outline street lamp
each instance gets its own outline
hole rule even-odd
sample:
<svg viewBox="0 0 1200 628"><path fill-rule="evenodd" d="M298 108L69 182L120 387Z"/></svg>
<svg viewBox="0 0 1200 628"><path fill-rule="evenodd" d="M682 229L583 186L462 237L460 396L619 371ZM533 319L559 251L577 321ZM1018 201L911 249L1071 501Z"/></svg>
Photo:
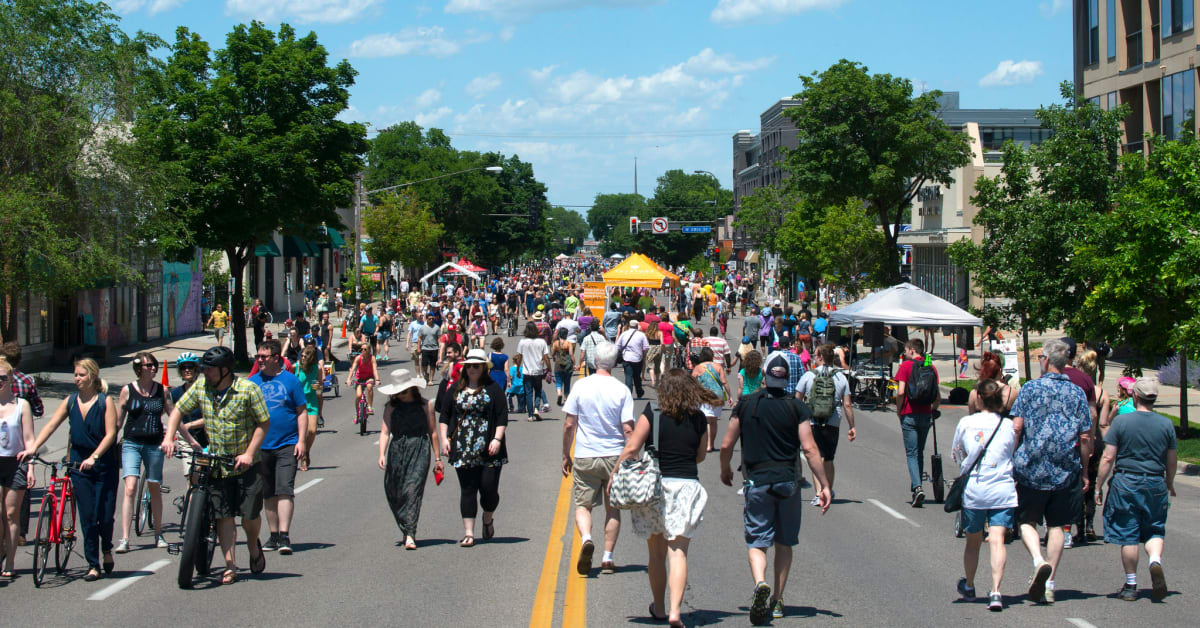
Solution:
<svg viewBox="0 0 1200 628"><path fill-rule="evenodd" d="M363 174L359 173L355 180L356 189L354 199L355 227L355 307L361 302L361 259L362 255L361 246L362 237L361 220L361 210L364 197L371 194L394 190L421 183L481 170L494 174L502 172L503 168L499 166L485 166L471 168L377 189L367 191L363 191Z"/></svg>
<svg viewBox="0 0 1200 628"><path fill-rule="evenodd" d="M719 192L720 186L719 179L712 172L704 170L695 170L693 174L705 174L711 177L714 181L714 218L713 235L714 249L719 248L718 229L717 223L720 221L719 216ZM719 263L719 258L714 261L714 266Z"/></svg>

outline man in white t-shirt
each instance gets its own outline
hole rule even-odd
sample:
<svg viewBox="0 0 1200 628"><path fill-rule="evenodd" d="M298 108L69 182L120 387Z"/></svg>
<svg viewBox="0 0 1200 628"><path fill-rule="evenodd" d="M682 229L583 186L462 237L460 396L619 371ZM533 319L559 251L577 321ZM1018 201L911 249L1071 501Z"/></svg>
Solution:
<svg viewBox="0 0 1200 628"><path fill-rule="evenodd" d="M575 505L575 520L581 539L581 549L576 572L586 576L590 571L595 547L591 539L592 510L603 501L605 508L605 546L601 564L602 574L614 573L613 551L620 531L620 512L608 503L608 482L615 470L617 461L625 446L626 439L632 432L635 420L632 396L628 388L610 374L617 361L618 348L614 343L604 341L595 350L596 373L580 380L573 386L564 407L566 416L563 433L562 475L574 474L573 500ZM574 441L574 457L570 450Z"/></svg>
<svg viewBox="0 0 1200 628"><path fill-rule="evenodd" d="M564 311L564 317L559 321L555 327L555 334L560 329L567 329L568 333L568 341L573 345L578 342L581 328L578 322L576 321L573 313L569 311Z"/></svg>
<svg viewBox="0 0 1200 628"><path fill-rule="evenodd" d="M814 417L811 422L813 437L822 456L824 469L832 500L834 476L834 458L837 448L840 423L844 417L848 424L847 439L852 442L856 439L855 421L848 380L840 370L832 366L836 364L832 345L827 344L817 347L814 368L805 373L797 383L796 395L813 409ZM816 399L812 392L818 377L824 377L831 374L834 387L832 403L832 414L825 420L817 417L818 411L814 404L824 405L826 401ZM821 487L818 481L814 486L815 492L819 495ZM811 504L819 506L819 501L815 496Z"/></svg>

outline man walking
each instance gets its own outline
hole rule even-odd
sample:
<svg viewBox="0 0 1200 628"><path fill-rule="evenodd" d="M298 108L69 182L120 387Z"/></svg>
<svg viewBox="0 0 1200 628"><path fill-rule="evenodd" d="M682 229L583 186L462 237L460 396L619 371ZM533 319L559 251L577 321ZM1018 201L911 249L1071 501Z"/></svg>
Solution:
<svg viewBox="0 0 1200 628"><path fill-rule="evenodd" d="M624 363L624 377L626 387L632 391L636 390L636 395L640 400L644 395L642 376L645 354L649 347L647 336L640 330L637 319L630 319L627 330L621 333L615 343L621 352L621 356Z"/></svg>
<svg viewBox="0 0 1200 628"><path fill-rule="evenodd" d="M788 380L783 386L786 393L792 397L796 394L798 382L804 373L804 365L800 356L791 351L791 336L786 335L779 337L778 349L768 353L764 360L764 365L771 362L772 358L779 357L788 362Z"/></svg>
<svg viewBox="0 0 1200 628"><path fill-rule="evenodd" d="M616 467L616 463L634 426L633 400L628 388L610 374L617 360L617 346L604 340L595 350L596 372L574 384L564 407L566 418L563 431L562 471L564 476L574 473L574 488L575 520L581 539L581 551L576 565L579 575L587 575L591 569L594 546L591 535L592 510L603 501L605 511L604 536L604 551L601 562L601 573L610 574L615 572L613 553L620 529L620 511L610 505L608 498L608 482ZM574 442L574 457L570 452Z"/></svg>
<svg viewBox="0 0 1200 628"><path fill-rule="evenodd" d="M834 459L837 449L840 424L844 417L848 425L847 440L852 443L856 438L855 421L848 381L843 373L835 367L833 346L827 344L817 347L814 368L803 375L797 385L797 397L808 404L813 416L811 423L813 436L823 461L823 467L832 499L834 478ZM818 496L814 495L811 505L819 505ZM818 492L822 485L814 485Z"/></svg>
<svg viewBox="0 0 1200 628"><path fill-rule="evenodd" d="M283 555L291 555L290 526L294 511L294 482L298 461L304 458L307 439L299 438L300 434L308 435L307 404L302 384L296 376L282 368L281 343L273 338L258 347L256 358L260 366L259 371L249 379L262 390L270 417L270 426L262 445L261 465L264 483L265 510L270 536L263 549L267 551L277 550Z"/></svg>
<svg viewBox="0 0 1200 628"><path fill-rule="evenodd" d="M1149 560L1153 599L1160 602L1168 593L1162 562L1165 528L1169 505L1168 496L1175 497L1174 478L1177 466L1177 444L1174 426L1170 420L1153 410L1158 394L1157 379L1144 376L1133 385L1135 412L1118 415L1104 437L1104 450L1097 479L1096 505L1104 505L1104 526L1106 542L1121 546L1120 557L1126 581L1117 596L1124 601L1137 601L1138 544L1143 544ZM1101 489L1111 471L1113 476L1106 505Z"/></svg>
<svg viewBox="0 0 1200 628"><path fill-rule="evenodd" d="M755 584L750 607L750 620L753 625L765 625L772 618L782 618L784 609L782 600L792 561L793 547L798 544L802 510L800 491L799 454L801 449L819 487L818 500L823 514L828 510L831 498L819 451L812 435L810 407L784 391L789 379L789 362L779 354L768 360L764 367L764 388L739 400L733 411L720 452L721 482L732 487L733 473L731 463L734 446L741 440L744 502L744 534L752 577ZM775 546L774 589L766 582L767 550Z"/></svg>
<svg viewBox="0 0 1200 628"><path fill-rule="evenodd" d="M933 420L933 413L940 404L937 369L926 358L922 339L912 338L905 345L905 360L898 369L895 378L898 384L896 402L906 454L911 493L910 503L913 508L922 507L925 500L922 485L925 443Z"/></svg>
<svg viewBox="0 0 1200 628"><path fill-rule="evenodd" d="M1068 346L1058 339L1045 342L1040 358L1043 376L1022 386L1011 412L1020 445L1013 458L1018 497L1017 519L1022 540L1034 560L1035 569L1028 595L1033 602L1054 603L1054 580L1063 549L1064 527L1076 519L1082 508L1082 495L1087 486L1087 474L1082 474L1081 460L1087 460L1091 452L1091 416L1086 395L1062 372L1068 361ZM1037 527L1044 520L1047 530L1046 554L1043 559Z"/></svg>
<svg viewBox="0 0 1200 628"><path fill-rule="evenodd" d="M440 329L436 323L434 315L426 315L417 335L420 354L420 367L423 379L428 382L433 380L438 361L439 347L439 337Z"/></svg>

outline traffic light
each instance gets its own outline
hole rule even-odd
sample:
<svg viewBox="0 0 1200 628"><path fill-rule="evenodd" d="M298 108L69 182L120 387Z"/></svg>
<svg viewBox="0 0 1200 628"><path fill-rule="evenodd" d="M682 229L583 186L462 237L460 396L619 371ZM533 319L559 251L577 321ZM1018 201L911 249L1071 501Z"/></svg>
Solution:
<svg viewBox="0 0 1200 628"><path fill-rule="evenodd" d="M529 218L529 228L533 230L537 229L540 221L541 206L540 201L537 197L531 197L528 202L529 206L529 210L528 214Z"/></svg>
<svg viewBox="0 0 1200 628"><path fill-rule="evenodd" d="M721 249L718 247L714 247L712 250L712 255L713 259L719 260L720 259L720 255Z"/></svg>
<svg viewBox="0 0 1200 628"><path fill-rule="evenodd" d="M630 234L637 234L639 230L640 219L635 216L631 216L629 220L630 220Z"/></svg>

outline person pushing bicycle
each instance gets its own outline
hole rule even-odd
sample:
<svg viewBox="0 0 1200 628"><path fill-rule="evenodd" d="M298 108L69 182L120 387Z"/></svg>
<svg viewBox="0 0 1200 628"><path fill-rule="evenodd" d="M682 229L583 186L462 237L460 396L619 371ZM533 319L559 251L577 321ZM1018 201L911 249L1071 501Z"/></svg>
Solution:
<svg viewBox="0 0 1200 628"><path fill-rule="evenodd" d="M246 379L236 377L233 372L234 358L232 350L218 345L206 351L199 361L204 375L204 386L191 386L178 401L168 420L161 449L168 457L174 454L176 433L185 415L200 408L209 439L209 454L234 457L233 468L219 467L215 469L210 499L218 520L218 534L226 564L221 580L222 584L231 584L237 580L235 549L236 533L234 517L240 516L248 547L254 548L250 556L251 573L260 573L266 568L266 560L259 537L261 522L259 514L263 506L263 480L259 470L259 450L269 427L269 414L260 388Z"/></svg>

